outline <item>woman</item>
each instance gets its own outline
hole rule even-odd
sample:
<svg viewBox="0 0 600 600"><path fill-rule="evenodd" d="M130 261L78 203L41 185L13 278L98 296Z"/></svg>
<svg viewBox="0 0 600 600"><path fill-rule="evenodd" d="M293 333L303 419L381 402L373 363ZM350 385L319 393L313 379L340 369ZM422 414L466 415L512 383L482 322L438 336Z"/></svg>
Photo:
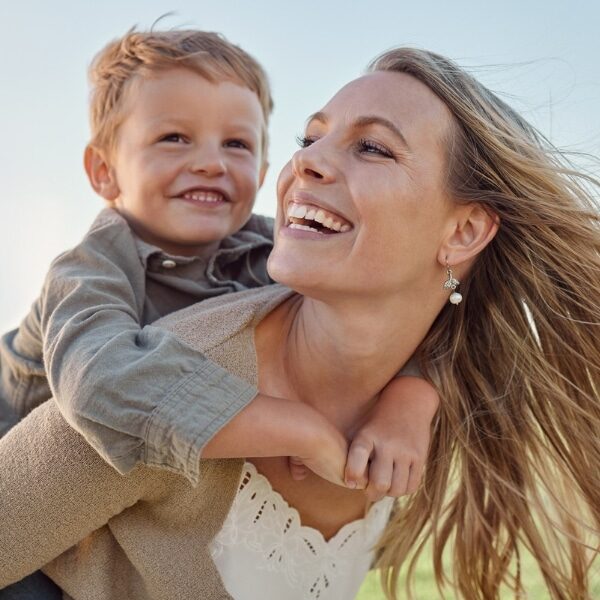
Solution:
<svg viewBox="0 0 600 600"><path fill-rule="evenodd" d="M375 395L418 347L423 370L440 390L442 400L423 486L393 514L379 543L378 563L384 570L388 595L393 598L399 566L432 538L437 580L447 582L441 558L445 547L452 542L454 581L462 598L497 598L503 581L520 592L518 549L524 543L538 560L552 598L590 598L587 576L600 529L599 370L600 366L599 311L594 295L600 287L598 216L584 178L560 165L559 159L512 110L445 58L426 52L400 48L377 58L368 74L348 84L309 121L302 147L280 176L278 229L269 267L272 276L296 292L277 286L195 306L161 321L185 340L275 397L318 398L318 410L349 438L375 400ZM282 457L261 457L260 439L242 452L249 460L205 460L201 484L195 489L175 475L139 468L127 479L116 475L67 427L51 404L40 407L0 442L0 455L4 470L0 508L5 520L0 529L1 586L42 566L70 598L218 598L237 597L281 597L282 585L298 591L298 597L350 598L369 564L368 544L379 535L391 507L385 500L369 508L364 491L346 489L313 475L293 482ZM227 425L206 448L205 458L240 456L232 430ZM303 547L308 555L327 551L327 565L300 582ZM282 456L295 454L298 430L290 423L282 438ZM18 481L35 476L41 498L21 497ZM314 218L320 212L346 226L331 234ZM267 480L280 496L245 494L250 482L264 489ZM23 453L21 440L26 434L36 440L36 448ZM276 525L250 529L262 520Z"/></svg>

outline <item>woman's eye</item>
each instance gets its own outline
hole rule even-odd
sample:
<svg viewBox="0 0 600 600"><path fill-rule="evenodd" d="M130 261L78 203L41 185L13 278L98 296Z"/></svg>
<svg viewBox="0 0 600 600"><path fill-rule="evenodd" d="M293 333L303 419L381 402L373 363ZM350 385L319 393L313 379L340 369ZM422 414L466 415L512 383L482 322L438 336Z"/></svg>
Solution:
<svg viewBox="0 0 600 600"><path fill-rule="evenodd" d="M384 146L378 143L371 140L365 139L361 139L358 143L358 148L359 152L366 154L370 154L390 158L395 158L394 153Z"/></svg>
<svg viewBox="0 0 600 600"><path fill-rule="evenodd" d="M180 143L184 143L187 142L187 138L181 134L177 133L171 133L161 136L161 137L159 141L164 142Z"/></svg>
<svg viewBox="0 0 600 600"><path fill-rule="evenodd" d="M311 145L316 141L316 138L312 137L304 136L299 136L296 136L296 141L298 145L302 148L306 148Z"/></svg>

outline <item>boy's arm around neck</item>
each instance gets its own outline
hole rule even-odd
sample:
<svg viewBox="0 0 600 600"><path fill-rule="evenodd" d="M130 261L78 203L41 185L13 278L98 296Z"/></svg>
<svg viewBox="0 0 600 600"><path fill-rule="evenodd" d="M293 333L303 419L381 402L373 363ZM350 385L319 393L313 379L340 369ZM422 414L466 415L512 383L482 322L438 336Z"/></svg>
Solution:
<svg viewBox="0 0 600 600"><path fill-rule="evenodd" d="M164 329L140 324L145 292L145 271L137 252L133 235L122 218L113 211L103 211L83 242L54 261L47 276L41 303L41 328L44 340L44 358L50 387L64 417L93 447L105 460L122 473L128 472L139 462L184 474L193 484L198 481L200 450L216 430L258 393L252 386L226 371Z"/></svg>

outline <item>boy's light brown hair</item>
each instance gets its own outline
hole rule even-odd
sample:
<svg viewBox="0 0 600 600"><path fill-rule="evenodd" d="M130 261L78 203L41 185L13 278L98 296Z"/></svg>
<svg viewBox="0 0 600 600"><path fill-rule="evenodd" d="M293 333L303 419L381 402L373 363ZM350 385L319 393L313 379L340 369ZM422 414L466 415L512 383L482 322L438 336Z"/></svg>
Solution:
<svg viewBox="0 0 600 600"><path fill-rule="evenodd" d="M266 160L267 128L273 104L267 75L259 63L245 51L225 39L221 34L196 30L138 31L131 29L122 37L110 43L95 56L89 70L91 93L90 105L91 145L98 149L110 152L113 148L118 128L124 118L124 100L128 89L137 77L146 77L163 70L178 67L187 68L212 82L227 80L241 84L256 93L261 105L265 121L265 128L263 132L263 156Z"/></svg>

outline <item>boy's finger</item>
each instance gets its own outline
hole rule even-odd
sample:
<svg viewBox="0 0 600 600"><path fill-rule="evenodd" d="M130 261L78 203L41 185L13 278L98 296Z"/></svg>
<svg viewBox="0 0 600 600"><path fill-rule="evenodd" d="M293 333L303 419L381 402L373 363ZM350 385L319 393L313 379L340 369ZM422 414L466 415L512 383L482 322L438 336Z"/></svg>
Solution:
<svg viewBox="0 0 600 600"><path fill-rule="evenodd" d="M367 484L367 476L368 462L372 452L373 446L360 440L355 440L351 443L348 455L345 470L345 482L348 487L359 489L363 489Z"/></svg>
<svg viewBox="0 0 600 600"><path fill-rule="evenodd" d="M291 476L293 480L302 480L306 478L309 470L299 458L295 457L288 457L288 464Z"/></svg>
<svg viewBox="0 0 600 600"><path fill-rule="evenodd" d="M422 477L423 469L423 465L417 462L413 462L410 467L408 480L407 484L406 493L409 494L414 493L418 488L420 484Z"/></svg>
<svg viewBox="0 0 600 600"><path fill-rule="evenodd" d="M377 501L387 495L392 484L393 470L393 461L392 457L380 456L372 461L369 470L369 482L366 490L368 498L373 502Z"/></svg>
<svg viewBox="0 0 600 600"><path fill-rule="evenodd" d="M397 498L402 496L408 493L407 489L408 485L410 470L406 463L398 461L394 463L392 481L388 495Z"/></svg>

